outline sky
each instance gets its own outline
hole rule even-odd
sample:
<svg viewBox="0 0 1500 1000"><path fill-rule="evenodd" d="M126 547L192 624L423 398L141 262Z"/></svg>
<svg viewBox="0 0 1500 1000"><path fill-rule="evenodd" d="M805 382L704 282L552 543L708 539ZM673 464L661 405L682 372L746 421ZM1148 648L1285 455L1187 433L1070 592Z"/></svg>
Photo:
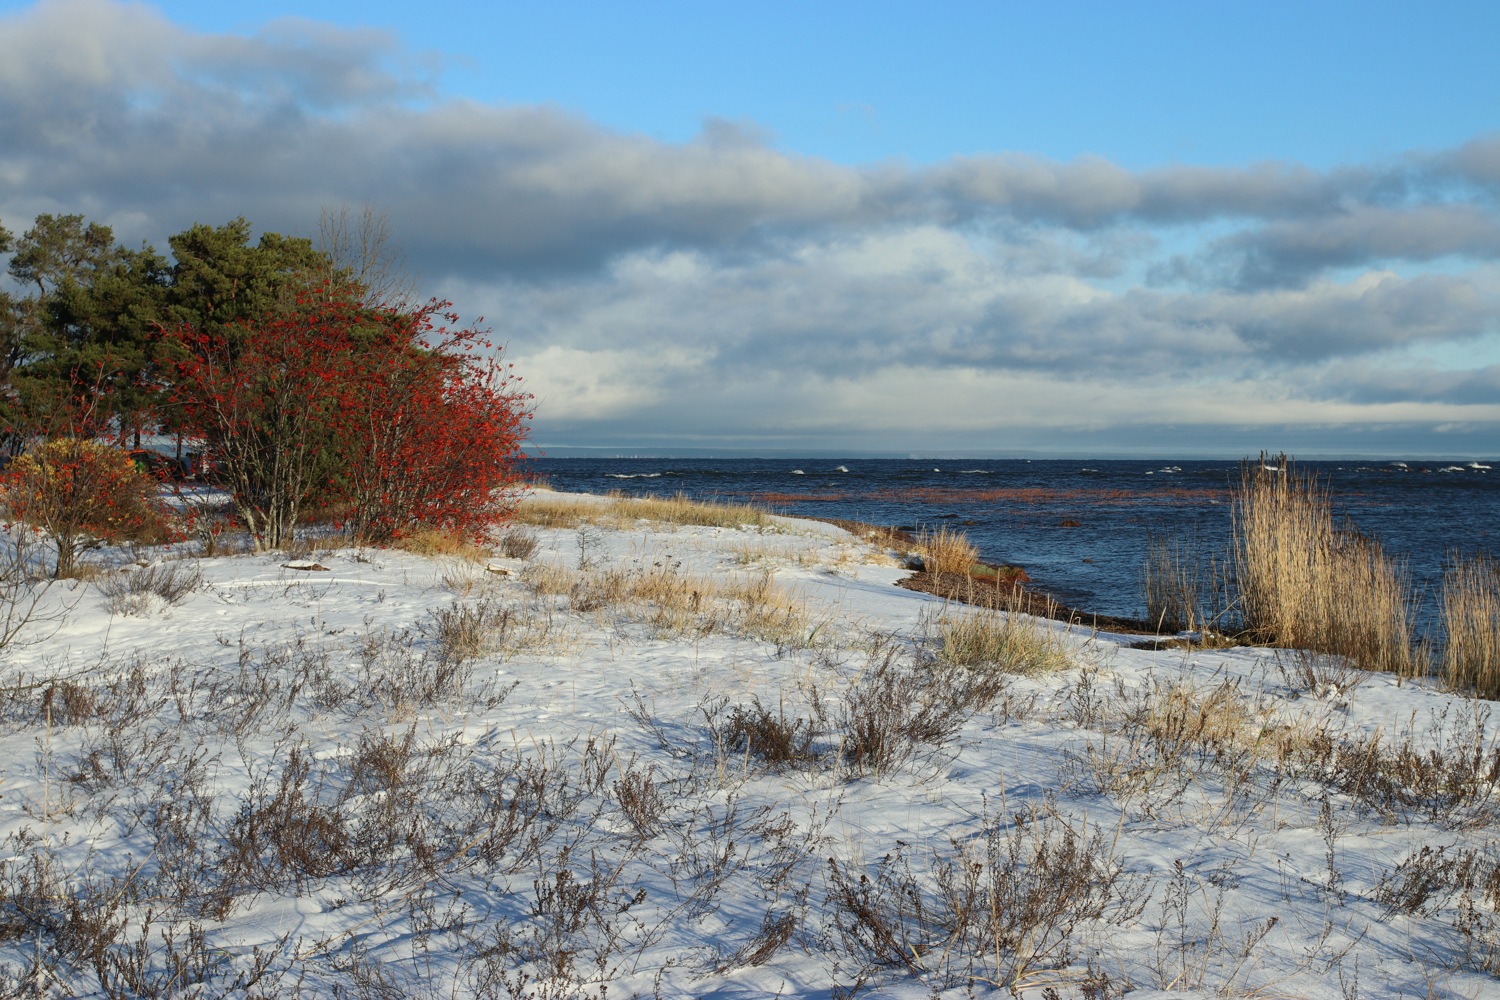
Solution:
<svg viewBox="0 0 1500 1000"><path fill-rule="evenodd" d="M243 216L261 230L314 237L321 210L369 205L385 216L420 288L488 326L536 401L532 443L550 454L1238 455L1500 457L1500 5L1481 3L993 3L529 4L50 0L0 3L0 222L19 235L39 213L82 213L130 245Z"/></svg>

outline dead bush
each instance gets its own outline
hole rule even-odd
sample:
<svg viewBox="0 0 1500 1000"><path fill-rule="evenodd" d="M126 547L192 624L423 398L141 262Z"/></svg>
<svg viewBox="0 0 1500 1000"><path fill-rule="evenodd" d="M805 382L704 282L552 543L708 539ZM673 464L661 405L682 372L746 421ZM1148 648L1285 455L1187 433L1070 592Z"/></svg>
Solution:
<svg viewBox="0 0 1500 1000"><path fill-rule="evenodd" d="M782 705L773 713L756 696L750 706L739 705L732 709L715 734L715 739L727 753L752 757L771 770L793 769L817 765L823 757L817 746L827 722L814 712L810 718L789 717Z"/></svg>
<svg viewBox="0 0 1500 1000"><path fill-rule="evenodd" d="M349 869L355 860L352 850L353 840L346 815L322 802L323 789L311 780L311 756L304 747L292 747L278 776L261 775L254 780L238 813L225 833L223 855L218 866L222 883L219 919L226 915L235 898L262 893L303 892L315 881Z"/></svg>
<svg viewBox="0 0 1500 1000"><path fill-rule="evenodd" d="M1369 676L1344 657L1306 650L1277 650L1276 664L1284 682L1294 695L1307 694L1319 700L1337 701L1345 698Z"/></svg>
<svg viewBox="0 0 1500 1000"><path fill-rule="evenodd" d="M197 564L184 561L174 561L137 568L129 568L113 572L100 578L95 584L106 599L106 606L112 615L146 614L151 610L153 596L168 605L178 605L203 585L203 574Z"/></svg>
<svg viewBox="0 0 1500 1000"><path fill-rule="evenodd" d="M1109 926L1138 917L1147 899L1145 880L1130 876L1103 831L1076 827L1052 812L1029 813L1007 820L987 816L976 834L925 854L918 848L905 844L864 870L831 858L828 864L828 899L835 912L836 932L846 953L865 965L901 967L928 978L938 987L967 983L1019 990L1037 972L1069 966L1082 933L1106 933Z"/></svg>
<svg viewBox="0 0 1500 1000"><path fill-rule="evenodd" d="M360 683L344 706L347 711L378 704L398 715L421 708L465 702L490 709L502 703L516 684L502 685L492 673L476 681L474 661L481 655L504 650L512 613L494 604L463 605L456 602L449 608L434 612L430 628L434 640L430 650L418 649L418 637L409 631L393 632L383 629L369 631L358 641Z"/></svg>
<svg viewBox="0 0 1500 1000"><path fill-rule="evenodd" d="M517 559L529 559L536 553L540 544L536 536L532 533L516 529L511 529L504 534L500 541L500 551L505 557Z"/></svg>
<svg viewBox="0 0 1500 1000"><path fill-rule="evenodd" d="M1460 965L1492 973L1500 972L1500 875L1500 856L1493 841L1481 847L1423 846L1380 877L1374 896L1392 914L1441 918L1449 928Z"/></svg>
<svg viewBox="0 0 1500 1000"><path fill-rule="evenodd" d="M93 689L67 680L58 680L47 686L42 693L42 715L57 724L68 726L81 724L101 713L100 698Z"/></svg>
<svg viewBox="0 0 1500 1000"><path fill-rule="evenodd" d="M1442 710L1430 735L1419 738L1407 731L1390 738L1381 732L1339 738L1321 730L1306 741L1291 762L1298 772L1352 797L1360 805L1395 823L1421 818L1445 828L1471 828L1491 822L1497 817L1496 789L1500 778L1500 741L1488 735L1489 707L1478 702Z"/></svg>
<svg viewBox="0 0 1500 1000"><path fill-rule="evenodd" d="M621 768L612 788L621 812L632 828L636 836L644 840L655 836L662 831L668 809L668 793L657 779L657 768L653 765L641 769L633 760Z"/></svg>
<svg viewBox="0 0 1500 1000"><path fill-rule="evenodd" d="M838 757L857 774L885 774L946 745L961 729L973 713L991 700L1004 683L979 671L922 667L894 646L877 651L856 683L847 691L834 719L834 728L840 741Z"/></svg>

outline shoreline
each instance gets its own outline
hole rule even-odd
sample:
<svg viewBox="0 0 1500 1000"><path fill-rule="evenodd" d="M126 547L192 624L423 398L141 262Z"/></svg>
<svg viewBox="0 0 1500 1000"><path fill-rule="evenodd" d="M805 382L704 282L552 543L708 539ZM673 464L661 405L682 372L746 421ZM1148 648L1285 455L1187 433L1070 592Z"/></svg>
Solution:
<svg viewBox="0 0 1500 1000"><path fill-rule="evenodd" d="M935 574L919 569L897 582L898 587L992 610L1018 610L1036 617L1128 635L1161 637L1163 633L1144 620L1093 613L1068 606L1046 592L1027 588L1030 579L1023 566L978 561L974 565L988 571L981 574ZM827 523L844 529L866 541L916 549L920 540L909 530L853 520L802 515L777 515Z"/></svg>

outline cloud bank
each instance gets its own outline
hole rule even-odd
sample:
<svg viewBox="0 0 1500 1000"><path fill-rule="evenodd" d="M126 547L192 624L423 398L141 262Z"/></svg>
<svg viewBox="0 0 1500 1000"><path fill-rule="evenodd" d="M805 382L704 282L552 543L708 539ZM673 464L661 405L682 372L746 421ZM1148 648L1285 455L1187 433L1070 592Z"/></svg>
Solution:
<svg viewBox="0 0 1500 1000"><path fill-rule="evenodd" d="M0 221L19 233L38 212L83 212L130 243L244 215L264 229L311 235L322 207L369 202L385 212L426 288L486 317L539 401L533 433L541 446L774 450L1236 452L1248 440L1327 452L1401 450L1480 455L1500 437L1500 136L1480 136L1463 146L1321 172L1290 162L1130 171L1097 157L1060 162L1000 151L916 169L896 162L851 167L781 151L752 124L707 120L696 140L678 145L606 129L555 107L482 104L443 93L440 61L379 32L282 19L250 37L191 33L144 6L92 0L50 0L0 20Z"/></svg>

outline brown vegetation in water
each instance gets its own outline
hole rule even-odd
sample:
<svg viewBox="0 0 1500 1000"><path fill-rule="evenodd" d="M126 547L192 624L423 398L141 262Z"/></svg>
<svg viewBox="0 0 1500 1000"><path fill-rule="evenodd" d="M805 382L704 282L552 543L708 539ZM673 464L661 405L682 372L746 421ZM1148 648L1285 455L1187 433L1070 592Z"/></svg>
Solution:
<svg viewBox="0 0 1500 1000"><path fill-rule="evenodd" d="M1066 502L1089 505L1128 505L1143 502L1157 503L1200 504L1225 501L1231 497L1227 489L1190 489L1177 487L1152 490L1149 494L1125 489L1051 489L1039 487L957 488L941 487L921 487L908 489L875 491L870 498L877 500L931 503L1003 503L1037 505L1052 505Z"/></svg>

